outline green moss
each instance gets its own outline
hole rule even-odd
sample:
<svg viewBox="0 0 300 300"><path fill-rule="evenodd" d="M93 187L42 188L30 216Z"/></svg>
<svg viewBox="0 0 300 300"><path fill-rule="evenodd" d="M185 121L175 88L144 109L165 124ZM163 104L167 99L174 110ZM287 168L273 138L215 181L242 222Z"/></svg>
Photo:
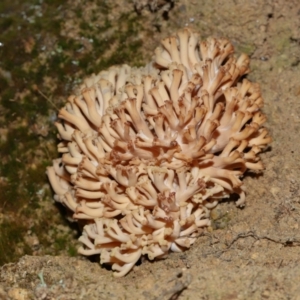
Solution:
<svg viewBox="0 0 300 300"><path fill-rule="evenodd" d="M72 245L68 247L68 255L72 257L77 256L78 255L77 248L74 246Z"/></svg>
<svg viewBox="0 0 300 300"><path fill-rule="evenodd" d="M30 248L23 239L25 235L27 230L26 226L22 226L22 222L12 222L4 221L0 226L0 233L1 231L0 240L0 265L11 262L15 261L23 255L27 254L31 254L32 252Z"/></svg>
<svg viewBox="0 0 300 300"><path fill-rule="evenodd" d="M256 46L252 44L242 44L238 45L236 50L238 54L239 53L244 53L250 56L252 54L253 54L256 48Z"/></svg>
<svg viewBox="0 0 300 300"><path fill-rule="evenodd" d="M15 261L20 255L31 252L23 237L29 228L39 239L41 248L39 254L57 254L65 252L72 256L77 254L75 237L72 229L65 218L66 213L51 203L52 193L47 187L46 167L59 154L46 144L46 139L56 143L56 130L49 120L53 118L53 105L41 95L40 90L58 106L61 107L60 99L70 93L78 79L92 73L96 73L112 65L126 63L137 66L144 64L142 48L143 44L137 37L143 28L143 20L133 12L122 14L120 18L111 18L112 11L116 7L100 0L92 0L72 5L56 0L27 0L21 3L16 0L2 0L0 4L1 17L0 22L1 33L0 60L4 75L0 73L0 102L1 108L0 127L9 130L0 144L0 178L4 178L0 182L0 207L12 217L0 226L0 255L5 255L5 247L16 249L0 259L0 264L10 261ZM81 24L72 34L66 33L62 35L69 13L74 17L74 25ZM34 132L34 126L51 126L47 138L38 137ZM22 220L22 226L14 223L16 219ZM57 230L57 225L64 226L64 231ZM89 6L90 14L84 9ZM40 154L36 154L38 148ZM9 76L5 77L6 72Z"/></svg>
<svg viewBox="0 0 300 300"><path fill-rule="evenodd" d="M1 18L0 22L0 26L3 32L7 30L13 25L14 21L15 20L11 17L6 17L8 18ZM1 11L1 6L0 9Z"/></svg>
<svg viewBox="0 0 300 300"><path fill-rule="evenodd" d="M141 30L142 26L139 19L135 15L131 14L123 14L118 21L118 27L123 30L117 31L105 41L97 39L94 41L95 47L100 54L105 52L112 44L116 44L119 46L106 58L101 60L97 66L95 72L109 67L113 65L117 65L127 63L132 65L139 66L144 65L143 56L141 50L143 45L142 41L136 39L139 30ZM109 22L107 25L109 26Z"/></svg>
<svg viewBox="0 0 300 300"><path fill-rule="evenodd" d="M39 141L35 135L29 133L28 128L22 126L20 127L9 131L7 141L0 145L2 157L5 158L0 163L0 173L2 177L6 178L6 180L2 187L3 192L0 195L0 203L5 203L6 209L12 211L17 211L26 204L31 203L33 210L39 206L37 204L38 200L36 194L38 190L46 180L45 173L45 165L47 161L41 159L41 163L32 168L27 166L28 163L35 158L35 154L34 149L38 149L39 145Z"/></svg>
<svg viewBox="0 0 300 300"><path fill-rule="evenodd" d="M56 251L60 251L68 248L68 240L67 236L59 236L61 237L56 237L54 244L55 249Z"/></svg>
<svg viewBox="0 0 300 300"><path fill-rule="evenodd" d="M275 47L276 50L280 53L284 53L286 48L290 47L291 43L291 41L289 37L289 35L284 36L280 35L273 39L272 43Z"/></svg>

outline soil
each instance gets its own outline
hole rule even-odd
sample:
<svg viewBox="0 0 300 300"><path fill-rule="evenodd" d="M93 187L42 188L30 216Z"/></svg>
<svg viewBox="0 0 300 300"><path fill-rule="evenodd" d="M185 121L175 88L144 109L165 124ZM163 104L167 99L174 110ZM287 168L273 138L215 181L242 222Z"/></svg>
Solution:
<svg viewBox="0 0 300 300"><path fill-rule="evenodd" d="M230 0L224 1L117 1L64 1L39 1L27 0L20 6L16 0L3 0L0 5L0 29L3 34L0 38L0 190L0 299L156 299L221 299L300 299L300 166L298 142L300 138L300 4L299 0L255 1ZM151 262L145 258L124 278L115 279L111 271L99 265L98 258L89 260L76 254L78 230L66 220L65 210L53 204L51 191L45 175L45 168L56 156L56 131L53 125L57 109L63 105L68 94L86 76L115 64L143 65L150 59L158 41L186 25L198 30L204 38L211 36L230 38L238 54L245 51L251 58L251 72L247 78L260 83L265 103L263 110L268 119L267 126L273 139L272 144L261 156L266 168L262 175L256 176L249 174L243 179L247 188L247 205L242 209L236 207L234 201L225 201L219 204L213 215L213 227L201 234L190 250L180 254L172 253L164 260Z"/></svg>

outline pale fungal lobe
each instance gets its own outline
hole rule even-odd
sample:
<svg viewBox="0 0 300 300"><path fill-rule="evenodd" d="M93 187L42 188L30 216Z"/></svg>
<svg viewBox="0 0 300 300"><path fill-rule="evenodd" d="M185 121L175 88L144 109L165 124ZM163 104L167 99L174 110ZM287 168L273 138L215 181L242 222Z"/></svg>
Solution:
<svg viewBox="0 0 300 300"><path fill-rule="evenodd" d="M266 119L259 109L263 106L259 85L241 77L249 71L249 58L243 54L237 59L233 56L234 48L228 40L211 38L201 42L197 33L186 27L173 36L164 39L156 50L153 61L143 68L132 68L126 65L113 67L87 79L59 112L59 120L56 124L61 142L57 145L62 157L53 161L53 167L48 167L47 173L55 194L55 200L65 205L73 214L73 219L84 223L79 253L86 255L100 254L100 263L112 264L115 276L122 276L129 272L142 255L147 255L149 259L161 258L170 251L181 252L190 247L195 241L200 229L210 225L210 211L223 199L234 193L240 195L236 205L244 205L245 191L241 178L247 169L255 171L263 170L263 166L258 155L271 141L266 129L262 126Z"/></svg>

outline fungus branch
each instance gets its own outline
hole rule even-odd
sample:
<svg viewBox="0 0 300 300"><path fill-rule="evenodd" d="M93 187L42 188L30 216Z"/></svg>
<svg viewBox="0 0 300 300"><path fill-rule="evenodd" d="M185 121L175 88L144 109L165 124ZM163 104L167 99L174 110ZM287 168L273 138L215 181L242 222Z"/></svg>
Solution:
<svg viewBox="0 0 300 300"><path fill-rule="evenodd" d="M61 141L57 148L63 157L54 161L53 166L48 168L47 173L55 194L55 200L65 205L73 214L74 220L80 220L85 224L80 241L82 245L78 252L85 255L101 254L101 263L111 264L116 276L122 276L129 272L142 255L147 255L150 259L161 258L171 251L181 252L189 248L195 241L198 231L210 224L210 210L216 206L220 200L234 193L240 195L236 205L243 205L245 200L245 189L241 179L246 170L261 171L264 167L257 155L272 141L263 125L266 119L260 110L263 104L259 86L241 77L249 71L249 59L245 54L235 59L233 46L228 40L211 38L201 42L197 33L185 27L175 35L163 40L155 52L154 61L143 68L131 68L126 65L111 68L87 79L59 112L59 120L56 124Z"/></svg>

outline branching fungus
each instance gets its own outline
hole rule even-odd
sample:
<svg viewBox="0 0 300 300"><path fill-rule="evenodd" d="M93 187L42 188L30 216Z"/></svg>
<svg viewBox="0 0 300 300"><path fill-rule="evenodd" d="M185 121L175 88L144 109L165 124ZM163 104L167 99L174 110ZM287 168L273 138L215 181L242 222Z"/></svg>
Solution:
<svg viewBox="0 0 300 300"><path fill-rule="evenodd" d="M232 194L240 195L236 205L244 205L245 191L241 178L246 170L261 171L264 167L257 154L271 142L266 129L262 126L266 119L259 109L263 106L259 85L242 78L249 70L249 57L243 54L237 59L233 56L234 48L228 40L211 38L200 42L197 34L186 27L173 36L164 39L156 50L153 61L144 68L131 68L126 65L111 68L87 79L59 112L57 125L60 141L58 151L63 155L54 161L53 166L48 168L47 173L55 194L55 200L65 205L73 214L74 220L79 220L85 224L80 241L82 245L78 252L84 255L100 254L102 264L111 264L116 276L122 276L129 272L142 255L147 255L149 259L161 258L171 251L182 252L194 244L198 231L210 224L209 213L221 200Z"/></svg>

